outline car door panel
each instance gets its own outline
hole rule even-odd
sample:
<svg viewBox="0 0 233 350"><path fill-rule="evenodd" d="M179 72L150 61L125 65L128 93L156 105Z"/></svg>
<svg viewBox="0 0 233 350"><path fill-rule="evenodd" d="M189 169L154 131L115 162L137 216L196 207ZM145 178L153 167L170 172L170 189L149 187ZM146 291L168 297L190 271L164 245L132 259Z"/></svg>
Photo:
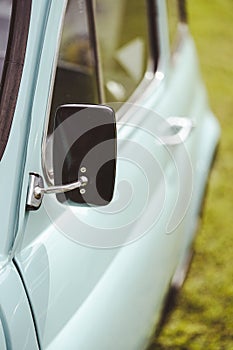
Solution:
<svg viewBox="0 0 233 350"><path fill-rule="evenodd" d="M12 262L0 270L0 281L1 285L0 296L0 306L1 304L0 313L0 343L1 349L10 349L15 350L19 349L32 350L39 350L37 335L35 331L34 322L31 312L30 303L27 297L24 286L22 282L21 277L13 263Z"/></svg>
<svg viewBox="0 0 233 350"><path fill-rule="evenodd" d="M187 33L170 71L157 74L135 106L130 103L122 119L118 119L118 153L116 177L116 187L112 203L106 209L80 206L65 206L58 202L55 195L45 195L41 208L37 211L27 213L19 223L18 235L14 249L15 255L15 262L22 276L30 301L41 348L51 350L60 348L77 349L142 349L146 344L155 324L158 320L164 298L185 246L189 245L193 234L188 224L188 220L196 218L196 213L188 211L190 200L199 200L193 196L193 174L197 173L196 166L201 151L196 145L203 139L203 130L209 109L206 102L206 96L198 74L195 50L191 39ZM41 146L44 135L51 96L50 87L54 79L54 65L65 6L65 2L52 1L48 18L32 109L32 117L25 171L21 205L22 211L26 202L28 174L33 171L43 174L44 165L41 161L44 150ZM176 133L166 120L172 116L190 118L199 126L193 129L185 144L169 147L162 142L162 137ZM217 136L217 132L208 138L209 148L212 148ZM188 166L182 166L183 155L185 155ZM183 203L182 210L176 206L179 200ZM172 221L172 213L176 210L176 220ZM179 186L188 189L185 193L179 190ZM191 208L196 208L192 201Z"/></svg>

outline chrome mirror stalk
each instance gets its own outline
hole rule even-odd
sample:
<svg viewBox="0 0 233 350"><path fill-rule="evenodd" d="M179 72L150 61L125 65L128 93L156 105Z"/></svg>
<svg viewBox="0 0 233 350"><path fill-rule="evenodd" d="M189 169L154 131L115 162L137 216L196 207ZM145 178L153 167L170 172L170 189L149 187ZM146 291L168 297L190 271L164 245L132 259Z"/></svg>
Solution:
<svg viewBox="0 0 233 350"><path fill-rule="evenodd" d="M36 173L30 173L29 176L29 184L27 198L26 209L27 211L40 209L39 208L41 204L44 194L52 194L63 193L79 188L86 186L88 182L88 178L85 176L80 176L79 180L70 184L63 185L59 186L53 186L46 188L44 186L44 182L42 176ZM85 189L81 189L79 193L86 193L82 191Z"/></svg>

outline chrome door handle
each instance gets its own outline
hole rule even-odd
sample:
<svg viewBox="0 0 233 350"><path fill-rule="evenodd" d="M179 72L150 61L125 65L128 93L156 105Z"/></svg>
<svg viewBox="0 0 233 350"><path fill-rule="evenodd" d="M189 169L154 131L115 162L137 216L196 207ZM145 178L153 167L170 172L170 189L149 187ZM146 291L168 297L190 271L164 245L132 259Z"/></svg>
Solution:
<svg viewBox="0 0 233 350"><path fill-rule="evenodd" d="M168 136L162 136L161 139L162 143L166 145L177 145L182 143L186 141L195 125L193 120L188 118L182 117L170 117L165 120L172 126L170 127L176 127L180 128L178 132L176 134Z"/></svg>

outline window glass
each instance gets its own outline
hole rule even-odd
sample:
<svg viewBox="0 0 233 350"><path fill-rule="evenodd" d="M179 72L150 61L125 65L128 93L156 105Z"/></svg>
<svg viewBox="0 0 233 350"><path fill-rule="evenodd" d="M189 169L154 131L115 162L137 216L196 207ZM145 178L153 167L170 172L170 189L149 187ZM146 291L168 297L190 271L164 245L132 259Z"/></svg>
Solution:
<svg viewBox="0 0 233 350"><path fill-rule="evenodd" d="M10 22L12 5L12 0L0 0L0 83L1 81L3 68L5 56L6 54L7 45L9 33Z"/></svg>
<svg viewBox="0 0 233 350"><path fill-rule="evenodd" d="M131 95L145 75L148 62L148 37L147 14L146 0L95 0L95 9L98 47L100 51L101 65L104 82L105 98L107 102L118 101L125 101Z"/></svg>
<svg viewBox="0 0 233 350"><path fill-rule="evenodd" d="M58 57L58 61L54 86L49 127L49 134L53 128L53 122L56 110L59 105L71 103L98 103L98 91L96 75L96 63L94 57L94 51L90 29L86 1L82 0L69 0L67 5Z"/></svg>

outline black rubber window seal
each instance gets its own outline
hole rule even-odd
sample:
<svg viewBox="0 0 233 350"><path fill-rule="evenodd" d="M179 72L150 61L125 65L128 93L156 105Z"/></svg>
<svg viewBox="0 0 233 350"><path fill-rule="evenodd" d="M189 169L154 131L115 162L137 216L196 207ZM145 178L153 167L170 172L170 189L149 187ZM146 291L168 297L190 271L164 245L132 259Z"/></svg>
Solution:
<svg viewBox="0 0 233 350"><path fill-rule="evenodd" d="M2 77L0 88L0 160L2 159L9 137L16 105L23 69L29 28L32 0L13 0L10 27L8 42Z"/></svg>

